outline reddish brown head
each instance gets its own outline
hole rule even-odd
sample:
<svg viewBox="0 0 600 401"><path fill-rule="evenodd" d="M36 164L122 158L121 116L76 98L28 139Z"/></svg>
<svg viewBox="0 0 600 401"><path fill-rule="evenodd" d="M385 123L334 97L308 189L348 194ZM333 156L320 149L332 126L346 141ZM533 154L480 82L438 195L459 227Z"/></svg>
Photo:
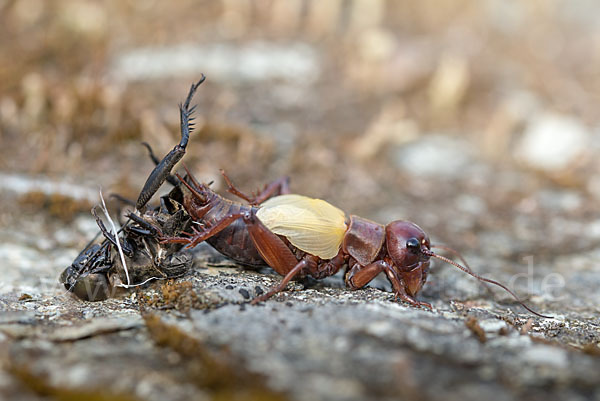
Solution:
<svg viewBox="0 0 600 401"><path fill-rule="evenodd" d="M412 222L404 221L396 221L389 223L386 227L386 240L387 252L399 274L406 286L406 290L409 295L414 296L417 294L425 283L429 267L430 251L430 242L428 237L422 229Z"/></svg>
<svg viewBox="0 0 600 401"><path fill-rule="evenodd" d="M403 280L406 292L413 297L425 284L429 267L430 258L434 257L452 265L483 282L491 283L502 288L511 294L525 309L538 316L546 318L552 317L540 314L521 302L514 292L504 285L496 281L480 276L472 271L459 253L447 247L441 246L434 246L454 253L462 259L465 264L465 267L445 257L431 251L432 246L428 237L423 230L412 222L404 221L394 221L386 226L386 238L387 252L399 277Z"/></svg>

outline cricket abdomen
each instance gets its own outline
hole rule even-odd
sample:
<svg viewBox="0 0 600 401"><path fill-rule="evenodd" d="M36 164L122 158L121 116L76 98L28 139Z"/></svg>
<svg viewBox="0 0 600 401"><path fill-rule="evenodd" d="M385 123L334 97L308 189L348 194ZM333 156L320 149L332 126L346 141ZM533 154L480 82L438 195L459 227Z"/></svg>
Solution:
<svg viewBox="0 0 600 401"><path fill-rule="evenodd" d="M240 264L252 266L265 266L266 264L260 255L254 244L242 219L243 218L239 218L220 232L205 241L208 243L220 253ZM210 226L214 224L227 215L241 212L250 211L251 207L225 199L217 195L219 199L215 201L214 207L210 209L202 219L202 222Z"/></svg>

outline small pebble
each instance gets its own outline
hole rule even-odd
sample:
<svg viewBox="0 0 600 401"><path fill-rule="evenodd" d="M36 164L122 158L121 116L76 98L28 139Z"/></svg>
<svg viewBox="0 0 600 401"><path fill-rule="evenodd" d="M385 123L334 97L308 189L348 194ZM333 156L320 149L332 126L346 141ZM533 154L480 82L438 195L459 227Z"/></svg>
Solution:
<svg viewBox="0 0 600 401"><path fill-rule="evenodd" d="M435 177L439 176L448 177L454 176L458 177L462 175L465 169L473 164L473 150L471 146L468 142L440 135L430 135L420 140L401 147L393 152L392 157L395 164L399 169L416 177Z"/></svg>
<svg viewBox="0 0 600 401"><path fill-rule="evenodd" d="M591 134L579 121L567 116L547 113L537 118L529 124L522 136L515 151L515 157L521 162L531 168L551 173L563 170L574 164L589 150Z"/></svg>

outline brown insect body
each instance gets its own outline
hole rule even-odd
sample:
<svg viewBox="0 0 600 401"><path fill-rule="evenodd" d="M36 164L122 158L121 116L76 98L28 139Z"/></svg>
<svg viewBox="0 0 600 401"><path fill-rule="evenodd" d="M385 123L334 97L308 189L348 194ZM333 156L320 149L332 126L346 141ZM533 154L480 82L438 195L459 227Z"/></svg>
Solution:
<svg viewBox="0 0 600 401"><path fill-rule="evenodd" d="M534 314L544 317L523 304L512 291L502 284L475 274L467 265L463 266L431 251L432 246L428 237L422 229L412 222L397 220L385 226L354 215L345 218L343 212L323 201L292 195L285 197L289 192L287 178L278 180L268 185L258 195L250 197L236 189L227 176L223 173L229 192L247 201L247 205L225 199L213 192L207 185L198 183L189 172L185 180L179 177L181 190L185 192L182 203L192 220L192 233L186 236L162 238L162 243L183 243L192 247L205 240L223 254L243 264L252 265L267 264L284 277L281 283L263 295L254 299L253 303L265 300L283 289L291 279L308 275L318 279L333 275L346 266L345 282L350 289L361 289L383 271L391 283L396 296L410 305L431 307L429 303L417 301L415 297L427 280L431 257L435 257L455 266L481 281L497 285L509 292L521 305ZM293 208L299 205L295 213L313 212L314 216L309 216L304 223L296 216L282 226L276 223L277 216L290 217L289 205ZM267 203L277 204L272 210L279 212L278 207L284 209L284 213L270 213L271 223L265 223L258 217ZM305 237L312 231L325 242L325 246ZM182 118L182 143L189 132ZM341 225L335 220L341 216L344 221ZM193 92L193 88L186 101L187 106ZM314 230L305 226L315 225Z"/></svg>
<svg viewBox="0 0 600 401"><path fill-rule="evenodd" d="M254 266L267 264L284 276L283 283L255 301L264 300L284 288L291 279L308 275L320 279L337 273L344 265L348 268L344 279L349 288L356 289L364 287L380 273L384 272L392 284L396 296L414 305L430 305L413 299L426 281L430 256L420 252L421 245L429 250L429 239L423 231L413 223L398 220L385 226L357 216L351 215L337 255L332 258L324 259L295 247L285 236L275 235L255 216L260 206L255 198L265 199L287 192L287 188L280 185L266 186L272 189L270 193L262 193L253 199L238 191L226 177L231 192L251 201L248 205L226 199L212 191L207 185L198 183L188 171L187 179L182 179L183 205L194 222L194 231L187 237L164 238L165 242L185 243L192 247L205 240L221 253L239 263ZM408 249L406 243L411 239L418 242L415 249Z"/></svg>
<svg viewBox="0 0 600 401"><path fill-rule="evenodd" d="M532 313L542 317L547 317L536 312L520 301L512 291L501 283L477 275L469 268L433 252L429 237L420 227L409 221L396 220L385 226L355 215L350 215L343 224L343 230L335 256L324 258L293 244L295 231L307 231L306 226L289 224L293 229L290 235L277 235L258 218L262 208L274 199L279 206L297 202L307 209L324 213L323 221L332 218L325 216L333 210L344 213L325 202L296 195L288 195L288 180L284 178L267 185L263 191L256 196L250 197L240 192L222 172L231 192L249 203L244 204L226 199L217 194L206 185L198 183L189 171L185 179L178 176L181 183L177 188L183 192L182 204L192 220L192 232L183 237L161 237L161 243L181 243L191 247L206 241L224 255L242 264L254 266L267 265L283 276L281 283L251 302L256 303L267 299L284 288L291 279L308 275L320 279L336 274L342 267L346 266L345 283L351 289L362 288L383 272L391 283L396 297L415 306L432 307L427 303L414 299L426 282L430 265L430 258L434 257L453 265L481 281L499 286L508 292L524 307ZM326 225L314 231L321 235L328 230L334 231L340 227ZM319 222L312 217L306 222ZM455 252L449 248L437 246L450 251ZM313 243L314 249L321 249Z"/></svg>
<svg viewBox="0 0 600 401"><path fill-rule="evenodd" d="M194 185L195 195L188 190L185 185L177 187L173 191L181 191L181 202L196 225L207 227L214 226L231 214L250 213L252 206L232 201L221 196L213 191L206 185L191 181L187 185ZM237 219L215 235L205 241L222 254L241 264L252 266L264 266L265 262L261 257L251 239L246 226L241 219Z"/></svg>

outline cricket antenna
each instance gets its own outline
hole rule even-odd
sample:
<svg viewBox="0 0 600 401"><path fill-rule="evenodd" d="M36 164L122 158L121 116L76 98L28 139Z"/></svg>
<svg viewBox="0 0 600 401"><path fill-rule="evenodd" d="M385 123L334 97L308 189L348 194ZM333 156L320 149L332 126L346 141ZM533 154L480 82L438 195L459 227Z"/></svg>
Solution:
<svg viewBox="0 0 600 401"><path fill-rule="evenodd" d="M439 259L458 268L464 272L470 275L483 282L493 284L499 286L505 290L514 297L516 301L520 304L528 311L537 316L544 318L554 318L551 316L543 315L533 310L520 300L514 292L504 285L494 280L489 279L481 276L475 273L470 269L461 265L453 260L437 254L430 250L422 248L421 250L423 254Z"/></svg>

